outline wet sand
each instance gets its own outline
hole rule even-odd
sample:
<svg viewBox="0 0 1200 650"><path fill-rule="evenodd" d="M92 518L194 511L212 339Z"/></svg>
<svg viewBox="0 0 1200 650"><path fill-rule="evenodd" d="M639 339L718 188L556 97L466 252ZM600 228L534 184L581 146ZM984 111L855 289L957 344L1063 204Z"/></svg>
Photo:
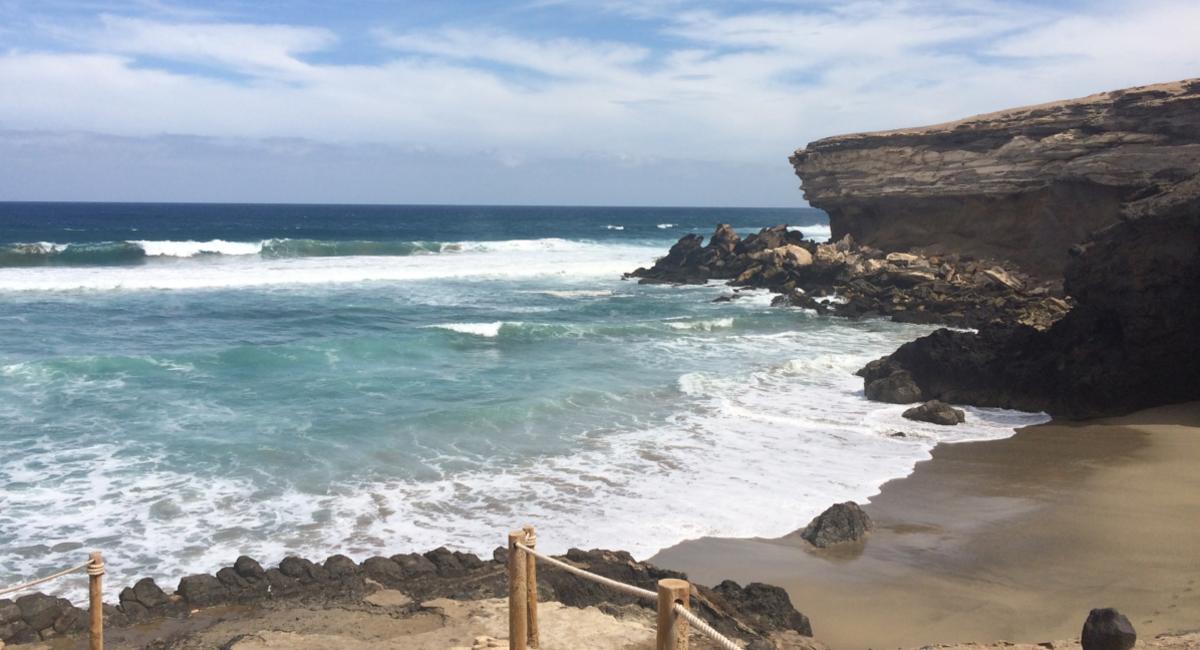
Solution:
<svg viewBox="0 0 1200 650"><path fill-rule="evenodd" d="M935 643L1006 640L1028 643L1077 637L1088 610L1111 605L1127 614L1144 640L1161 633L1200 629L1200 402L1152 409L1125 417L1081 423L1054 423L1027 428L1003 441L941 445L909 477L887 483L866 508L877 526L865 544L818 552L795 535L773 540L700 539L662 551L650 562L686 572L696 581L712 585L724 578L772 583L787 588L796 607L811 618L816 638L836 649L912 647Z"/></svg>

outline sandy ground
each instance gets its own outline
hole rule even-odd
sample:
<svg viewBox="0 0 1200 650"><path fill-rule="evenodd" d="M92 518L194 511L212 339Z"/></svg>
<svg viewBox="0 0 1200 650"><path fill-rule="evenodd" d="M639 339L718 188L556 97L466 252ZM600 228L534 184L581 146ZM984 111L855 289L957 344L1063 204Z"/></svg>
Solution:
<svg viewBox="0 0 1200 650"><path fill-rule="evenodd" d="M1074 424L1050 424L1027 428L1008 440L941 446L909 477L888 483L867 507L877 526L864 545L819 552L794 536L775 540L704 539L685 543L658 554L650 562L684 571L701 584L724 578L768 582L787 588L796 607L811 618L816 637L835 649L912 647L974 639L1036 643L1076 637L1090 608L1115 606L1130 617L1143 640L1162 633L1200 630L1200 402L1148 410L1122 418Z"/></svg>

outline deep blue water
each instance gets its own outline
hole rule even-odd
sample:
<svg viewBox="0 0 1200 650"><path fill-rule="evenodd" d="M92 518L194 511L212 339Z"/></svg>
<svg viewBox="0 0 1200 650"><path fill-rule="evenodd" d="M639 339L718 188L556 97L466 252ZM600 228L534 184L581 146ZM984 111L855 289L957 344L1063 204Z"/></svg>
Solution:
<svg viewBox="0 0 1200 650"><path fill-rule="evenodd" d="M969 424L946 431L900 419L902 407L868 403L852 371L929 328L878 321L849 322L769 305L771 295L753 292L731 303L712 303L727 287L641 286L620 274L651 262L685 232L709 233L718 221L746 231L783 222L821 240L829 234L823 214L813 210L509 207L0 204L0 530L0 583L71 562L84 549L104 549L117 587L147 573L170 583L185 573L214 570L244 552L273 562L288 554L365 556L446 545L486 553L516 524L535 523L545 548L619 547L643 556L683 539L705 535L780 535L802 525L832 501L868 498L884 481L905 475L938 440L993 438L1037 417L995 411L974 411Z"/></svg>

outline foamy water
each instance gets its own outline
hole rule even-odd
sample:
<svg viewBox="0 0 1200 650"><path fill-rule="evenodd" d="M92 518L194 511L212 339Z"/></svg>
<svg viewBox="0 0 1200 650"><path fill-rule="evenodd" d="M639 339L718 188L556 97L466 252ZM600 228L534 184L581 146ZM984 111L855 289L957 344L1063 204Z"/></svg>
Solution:
<svg viewBox="0 0 1200 650"><path fill-rule="evenodd" d="M849 322L769 305L771 294L747 291L734 302L713 304L725 286L643 286L620 279L620 273L651 262L671 241L596 241L549 237L487 241L423 237L421 245L388 247L394 254L344 255L345 250L379 253L379 247L355 242L336 251L321 243L290 247L314 256L272 257L261 254L270 238L243 242L201 235L187 240L138 240L150 259L135 265L0 267L0 476L0 584L69 564L91 547L105 550L113 592L146 574L171 587L180 576L227 566L240 553L274 563L286 555L364 557L445 546L484 554L503 542L505 531L527 522L539 527L539 545L554 553L572 546L622 548L640 558L697 535L776 536L793 531L833 502L869 499L885 481L906 475L939 442L997 439L1043 416L969 408L967 424L946 428L901 419L902 406L867 402L853 370L933 328L876 321ZM598 222L678 236L660 214Z"/></svg>

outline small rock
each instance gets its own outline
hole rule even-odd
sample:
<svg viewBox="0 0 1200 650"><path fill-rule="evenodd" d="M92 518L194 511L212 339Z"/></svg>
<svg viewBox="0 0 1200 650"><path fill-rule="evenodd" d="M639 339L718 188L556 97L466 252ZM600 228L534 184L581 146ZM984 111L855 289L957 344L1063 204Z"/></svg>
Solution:
<svg viewBox="0 0 1200 650"><path fill-rule="evenodd" d="M818 548L824 548L834 544L860 540L874 527L869 516L854 502L849 501L832 506L812 520L803 530L800 536Z"/></svg>
<svg viewBox="0 0 1200 650"><path fill-rule="evenodd" d="M1083 650L1130 650L1136 642L1137 636L1132 624L1123 614L1112 608L1092 609L1084 624L1080 639Z"/></svg>
<svg viewBox="0 0 1200 650"><path fill-rule="evenodd" d="M965 412L960 409L956 409L945 403L938 400L930 400L918 406L905 410L901 416L907 419L942 425L955 425L965 421Z"/></svg>

